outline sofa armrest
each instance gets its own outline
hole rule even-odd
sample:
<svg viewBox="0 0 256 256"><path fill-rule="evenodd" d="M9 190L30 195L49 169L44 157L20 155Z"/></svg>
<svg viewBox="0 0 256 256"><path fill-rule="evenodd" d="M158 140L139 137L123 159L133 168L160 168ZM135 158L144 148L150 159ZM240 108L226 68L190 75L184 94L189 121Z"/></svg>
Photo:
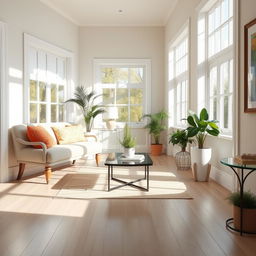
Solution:
<svg viewBox="0 0 256 256"><path fill-rule="evenodd" d="M24 144L22 145L32 146L36 145L41 146L45 155L46 155L47 149L47 147L45 143L41 142L32 142L26 141L20 138L16 138L16 141L19 143Z"/></svg>
<svg viewBox="0 0 256 256"><path fill-rule="evenodd" d="M96 142L98 142L98 139L96 135L90 134L86 134L84 135L87 139L87 137L91 137L95 139Z"/></svg>

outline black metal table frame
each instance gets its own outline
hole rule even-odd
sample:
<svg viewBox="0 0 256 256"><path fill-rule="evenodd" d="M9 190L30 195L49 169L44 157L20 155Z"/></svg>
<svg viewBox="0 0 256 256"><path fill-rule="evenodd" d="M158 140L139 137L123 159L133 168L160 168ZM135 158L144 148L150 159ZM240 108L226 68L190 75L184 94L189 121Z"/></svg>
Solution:
<svg viewBox="0 0 256 256"><path fill-rule="evenodd" d="M246 170L250 170L245 176L244 173L244 168L235 167L241 170L241 178L239 175L235 169L235 168L229 165L229 166L234 172L239 182L240 192L241 203L240 208L240 229L238 229L234 228L231 224L233 224L234 220L234 218L230 218L226 220L226 228L227 228L240 233L241 237L243 234L256 234L256 232L249 232L243 231L243 200L244 184L249 175L255 171L256 171L255 167L250 169L246 168Z"/></svg>
<svg viewBox="0 0 256 256"><path fill-rule="evenodd" d="M129 186L145 191L149 191L149 165L139 165L145 167L144 173L144 177L142 178L137 179L129 182L116 178L113 175L113 166L115 165L108 165L108 191L111 191L125 186ZM147 180L147 187L145 188L141 186L140 186L133 184L142 180ZM123 184L123 185L116 186L111 188L110 185L110 180L113 180Z"/></svg>

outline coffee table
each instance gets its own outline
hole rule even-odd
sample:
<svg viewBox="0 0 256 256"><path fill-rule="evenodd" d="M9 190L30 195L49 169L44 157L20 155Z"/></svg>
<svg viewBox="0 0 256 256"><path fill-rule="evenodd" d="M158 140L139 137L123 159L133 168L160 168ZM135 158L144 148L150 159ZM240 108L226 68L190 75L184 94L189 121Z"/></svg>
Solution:
<svg viewBox="0 0 256 256"><path fill-rule="evenodd" d="M144 155L144 160L140 162L128 161L124 161L119 158L122 156L122 153L111 153L113 154L109 154L109 155L105 162L105 165L108 166L108 191L111 191L125 186L129 186L145 191L149 191L149 166L153 166L153 162L150 157L147 153L139 153L140 155ZM115 166L136 167L140 166L144 166L145 170L144 175L144 177L131 181L128 182L114 177L114 173L113 167ZM145 188L141 186L140 186L133 184L142 180L146 180L147 182L147 187ZM118 182L123 184L118 186L112 187L110 187L110 184L111 180L117 181Z"/></svg>

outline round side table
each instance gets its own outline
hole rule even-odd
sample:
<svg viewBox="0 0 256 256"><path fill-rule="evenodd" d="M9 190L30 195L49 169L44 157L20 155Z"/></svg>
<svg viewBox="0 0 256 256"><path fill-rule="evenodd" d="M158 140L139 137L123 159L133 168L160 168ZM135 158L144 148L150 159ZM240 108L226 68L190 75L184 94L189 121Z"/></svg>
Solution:
<svg viewBox="0 0 256 256"><path fill-rule="evenodd" d="M239 188L241 200L240 215L240 229L236 229L232 224L234 223L234 219L230 218L226 220L226 227L229 229L240 233L242 237L243 233L248 234L256 234L256 232L249 232L243 231L243 200L244 184L249 175L255 171L256 171L256 165L243 165L235 162L233 158L225 158L220 161L223 165L228 166L232 169L236 176L239 183ZM237 169L241 170L239 175L237 170L235 169ZM245 174L245 171L249 171L247 172Z"/></svg>

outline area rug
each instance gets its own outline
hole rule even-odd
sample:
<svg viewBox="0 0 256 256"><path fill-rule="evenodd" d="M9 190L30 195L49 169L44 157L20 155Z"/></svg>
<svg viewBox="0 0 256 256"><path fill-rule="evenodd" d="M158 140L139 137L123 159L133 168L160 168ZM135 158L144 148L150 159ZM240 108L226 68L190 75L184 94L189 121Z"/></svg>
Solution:
<svg viewBox="0 0 256 256"><path fill-rule="evenodd" d="M186 186L183 182L178 180L174 173L155 168L150 170L150 174L149 191L142 191L132 187L127 186L108 192L107 189L107 167L93 167L89 166L85 168L80 168L74 172L65 174L52 188L60 191L55 196L61 198L84 199L119 199L160 199L158 198L166 199L193 199L186 190ZM144 177L144 169L126 168L114 168L114 177L127 181L129 181ZM146 187L146 179L135 184ZM111 180L111 187L121 185L118 182Z"/></svg>

